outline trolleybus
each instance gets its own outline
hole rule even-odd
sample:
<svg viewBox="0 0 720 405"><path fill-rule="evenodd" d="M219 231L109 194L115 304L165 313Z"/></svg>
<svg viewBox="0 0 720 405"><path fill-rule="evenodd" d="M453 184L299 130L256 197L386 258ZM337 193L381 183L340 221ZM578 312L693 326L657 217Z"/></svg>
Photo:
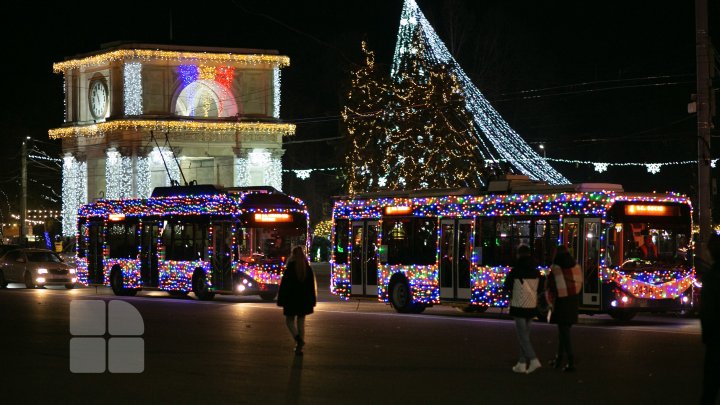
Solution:
<svg viewBox="0 0 720 405"><path fill-rule="evenodd" d="M76 256L78 276L80 283L110 286L116 295L135 295L139 290L152 289L166 290L173 295L185 295L192 291L200 300L210 300L217 294L259 295L263 300L273 300L277 293L284 263L294 246L308 246L308 214L305 204L300 200L268 187L218 189L213 186L195 185L196 186L156 188L149 199L102 200L81 207L78 215Z"/></svg>
<svg viewBox="0 0 720 405"><path fill-rule="evenodd" d="M543 275L549 270L554 248L559 244L566 244L584 271L584 278L581 296L581 311L588 313L607 313L618 319L630 319L639 311L661 312L692 309L695 277L693 258L691 204L689 198L673 193L626 193L620 185L591 183L560 186L539 185L527 180L517 180L494 182L483 192L472 189L409 191L394 191L337 198L334 204L330 292L346 300L352 297L373 297L390 304L399 312L420 312L429 306L446 303L482 311L490 307L506 307L508 300L502 289L504 279L515 259L518 245L528 245ZM654 244L654 249L647 249L648 240Z"/></svg>

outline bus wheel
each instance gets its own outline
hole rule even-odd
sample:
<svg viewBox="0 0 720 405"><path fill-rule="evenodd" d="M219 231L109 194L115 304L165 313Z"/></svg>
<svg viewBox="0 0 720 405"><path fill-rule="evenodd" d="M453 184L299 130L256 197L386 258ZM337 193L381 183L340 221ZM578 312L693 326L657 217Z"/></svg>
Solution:
<svg viewBox="0 0 720 405"><path fill-rule="evenodd" d="M607 313L614 319L620 321L628 321L634 318L636 314L634 311L628 310L612 310Z"/></svg>
<svg viewBox="0 0 720 405"><path fill-rule="evenodd" d="M111 271L110 282L113 293L117 296L135 296L138 290L125 288L123 285L122 271L118 266Z"/></svg>
<svg viewBox="0 0 720 405"><path fill-rule="evenodd" d="M65 284L65 288L68 289L73 289L75 288L75 284Z"/></svg>
<svg viewBox="0 0 720 405"><path fill-rule="evenodd" d="M275 298L277 294L276 292L264 292L259 294L261 299L264 301L273 301Z"/></svg>
<svg viewBox="0 0 720 405"><path fill-rule="evenodd" d="M204 271L197 269L193 275L192 289L194 293L198 299L203 301L212 300L215 294L209 290L206 280L206 275Z"/></svg>
<svg viewBox="0 0 720 405"><path fill-rule="evenodd" d="M409 287L407 281L403 279L398 279L390 287L390 298L391 304L396 311L400 313L409 313L414 311L412 307Z"/></svg>

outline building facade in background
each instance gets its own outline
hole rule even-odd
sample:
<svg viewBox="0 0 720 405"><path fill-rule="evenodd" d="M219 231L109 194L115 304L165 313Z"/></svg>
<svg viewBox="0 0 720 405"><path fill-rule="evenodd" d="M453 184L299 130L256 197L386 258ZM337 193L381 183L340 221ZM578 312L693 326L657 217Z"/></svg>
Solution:
<svg viewBox="0 0 720 405"><path fill-rule="evenodd" d="M50 139L62 139L63 162L62 195L63 235L74 235L77 211L80 205L102 198L148 197L154 187L196 183L232 187L268 185L282 190L282 137L294 133L295 126L280 121L280 69L289 66L289 58L268 50L172 46L141 44L119 44L90 54L80 55L53 65L54 72L64 74L65 108L64 126L49 130Z"/></svg>

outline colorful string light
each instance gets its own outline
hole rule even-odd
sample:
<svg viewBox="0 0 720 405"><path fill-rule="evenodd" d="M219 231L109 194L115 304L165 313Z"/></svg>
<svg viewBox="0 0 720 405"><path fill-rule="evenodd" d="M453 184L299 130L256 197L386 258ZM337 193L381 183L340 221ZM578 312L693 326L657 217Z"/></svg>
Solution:
<svg viewBox="0 0 720 405"><path fill-rule="evenodd" d="M439 218L505 217L509 216L528 217L557 216L561 225L565 216L586 216L600 218L604 227L608 210L617 202L685 204L692 210L689 198L678 194L627 194L611 191L577 192L542 194L516 194L506 195L492 194L406 198L402 197L364 198L336 201L333 210L331 277L330 291L345 300L350 299L351 271L349 264L336 262L338 249L346 249L348 257L352 257L352 227L348 227L347 243L340 247L336 238L336 221L341 219L353 221L365 219L376 219L381 227L385 207L411 207L410 215L415 217L434 218L438 220L437 232L441 232ZM684 295L696 279L693 267L679 266L671 269L663 268L648 270L644 272L625 272L617 266L607 267L605 260L605 236L600 234L600 281L606 284L614 283L625 293L640 299L676 299ZM411 302L428 305L440 302L437 265L391 265L379 264L378 269L378 299L387 302L391 277L400 273L409 281ZM503 283L510 268L506 266L482 266L477 255L473 252L469 271L471 288L469 303L473 305L506 307L509 302L502 289ZM382 232L374 242L377 253L382 249ZM437 244L436 264L440 256L439 233L436 237ZM474 247L474 220L470 243ZM692 218L687 218L689 230ZM539 268L543 272L547 273L547 268Z"/></svg>

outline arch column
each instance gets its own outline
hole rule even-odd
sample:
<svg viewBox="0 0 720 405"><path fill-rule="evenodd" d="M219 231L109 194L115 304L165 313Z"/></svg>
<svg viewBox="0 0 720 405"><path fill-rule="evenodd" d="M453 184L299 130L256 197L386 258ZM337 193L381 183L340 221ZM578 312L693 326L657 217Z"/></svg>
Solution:
<svg viewBox="0 0 720 405"><path fill-rule="evenodd" d="M244 148L234 147L233 150L235 155L233 167L234 171L233 182L233 187L246 187L250 186L249 160L249 155L253 149L249 148Z"/></svg>
<svg viewBox="0 0 720 405"><path fill-rule="evenodd" d="M64 236L74 236L76 232L77 214L79 207L88 202L88 189L87 158L84 153L77 153L74 155L70 153L66 153L63 158L62 181L62 232Z"/></svg>

